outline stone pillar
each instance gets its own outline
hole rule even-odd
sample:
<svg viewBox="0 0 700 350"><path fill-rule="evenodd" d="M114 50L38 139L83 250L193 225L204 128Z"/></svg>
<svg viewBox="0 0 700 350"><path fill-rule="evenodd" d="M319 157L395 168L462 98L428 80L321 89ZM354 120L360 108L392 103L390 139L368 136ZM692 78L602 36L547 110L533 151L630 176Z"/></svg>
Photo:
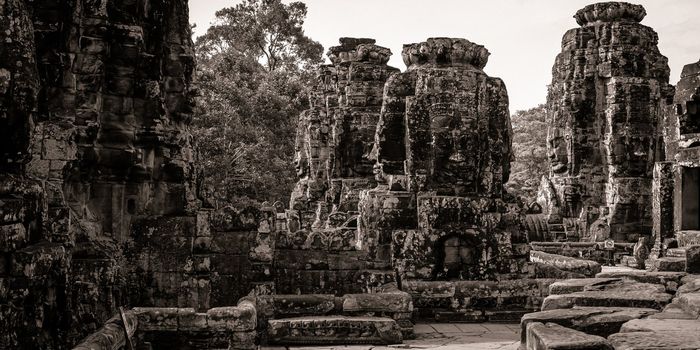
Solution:
<svg viewBox="0 0 700 350"><path fill-rule="evenodd" d="M652 253L652 257L660 257L663 253L661 250L665 239L674 237L674 163L672 162L656 162L654 169L654 177L652 187L652 207L654 246Z"/></svg>

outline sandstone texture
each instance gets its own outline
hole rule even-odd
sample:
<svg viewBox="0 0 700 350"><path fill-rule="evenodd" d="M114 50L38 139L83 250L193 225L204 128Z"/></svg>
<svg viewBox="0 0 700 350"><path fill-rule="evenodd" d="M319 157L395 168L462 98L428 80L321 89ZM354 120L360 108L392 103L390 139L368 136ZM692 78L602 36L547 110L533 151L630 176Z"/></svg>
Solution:
<svg viewBox="0 0 700 350"><path fill-rule="evenodd" d="M620 2L604 2L590 5L578 11L574 17L580 26L566 32L562 41L562 52L557 56L553 69L553 77L547 100L549 174L542 181L537 201L543 209L545 224L550 228L544 240L585 241L601 242L609 238L619 242L636 242L639 235L650 237L652 229L651 194L654 163L665 159L656 154L662 146L663 117L667 101L673 95L673 87L669 85L669 69L666 57L661 55L657 46L658 37L654 30L640 23L646 14L643 6Z"/></svg>

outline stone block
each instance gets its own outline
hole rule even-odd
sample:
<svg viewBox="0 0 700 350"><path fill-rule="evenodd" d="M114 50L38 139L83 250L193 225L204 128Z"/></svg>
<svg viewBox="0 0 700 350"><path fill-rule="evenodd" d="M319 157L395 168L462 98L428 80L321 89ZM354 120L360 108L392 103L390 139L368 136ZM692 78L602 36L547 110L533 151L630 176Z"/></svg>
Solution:
<svg viewBox="0 0 700 350"><path fill-rule="evenodd" d="M526 341L525 345L527 350L558 350L571 349L582 350L586 349L595 350L613 350L611 344L604 338L599 336L591 335L552 323L545 324L537 322L533 322L527 326L526 335Z"/></svg>
<svg viewBox="0 0 700 350"><path fill-rule="evenodd" d="M570 308L576 306L605 306L661 309L671 301L672 295L665 292L665 287L662 285L648 284L628 281L613 281L585 286L583 291L566 294L552 295L546 297L542 305L542 311L566 308Z"/></svg>
<svg viewBox="0 0 700 350"><path fill-rule="evenodd" d="M364 313L381 312L413 312L413 306L410 294L403 292L396 292L394 293L376 293L354 294L346 294L343 298L343 312L360 312Z"/></svg>
<svg viewBox="0 0 700 350"><path fill-rule="evenodd" d="M530 252L530 261L537 263L540 263L556 267L561 270L566 271L583 274L585 276L592 277L601 272L602 268L600 264L594 261L580 259L559 255L546 253L544 252L534 250Z"/></svg>
<svg viewBox="0 0 700 350"><path fill-rule="evenodd" d="M692 350L700 348L700 332L690 333L686 331L666 331L662 332L629 332L613 334L608 339L616 350L634 350L663 349Z"/></svg>
<svg viewBox="0 0 700 350"><path fill-rule="evenodd" d="M151 307L137 307L132 310L138 321L138 329L143 332L156 331L178 331L178 317L179 309L174 307L167 308Z"/></svg>
<svg viewBox="0 0 700 350"><path fill-rule="evenodd" d="M243 302L236 307L221 307L213 308L207 311L208 323L209 327L215 330L242 331L246 331L255 330L257 323L255 306L251 303Z"/></svg>
<svg viewBox="0 0 700 350"><path fill-rule="evenodd" d="M695 320L683 319L635 319L627 322L622 325L619 332L621 333L634 332L674 332L672 331L684 332L690 335L700 333L700 320L694 319Z"/></svg>
<svg viewBox="0 0 700 350"><path fill-rule="evenodd" d="M372 317L317 316L311 317L289 318L268 321L268 339L270 343L281 345L321 345L344 344L396 344L401 343L403 339L400 327L394 320L388 318Z"/></svg>
<svg viewBox="0 0 700 350"><path fill-rule="evenodd" d="M649 267L650 271L669 272L681 272L686 270L686 258L661 257L656 259L651 259L651 266Z"/></svg>
<svg viewBox="0 0 700 350"><path fill-rule="evenodd" d="M700 245L692 245L685 248L686 268L685 272L693 274L700 274Z"/></svg>
<svg viewBox="0 0 700 350"><path fill-rule="evenodd" d="M650 316L658 313L659 311L654 309L636 308L606 307L574 307L570 309L559 309L537 312L524 315L521 320L521 334L522 342L524 343L528 325L533 322L548 323L555 323L559 325L586 333L605 337L619 332L622 325L629 321Z"/></svg>

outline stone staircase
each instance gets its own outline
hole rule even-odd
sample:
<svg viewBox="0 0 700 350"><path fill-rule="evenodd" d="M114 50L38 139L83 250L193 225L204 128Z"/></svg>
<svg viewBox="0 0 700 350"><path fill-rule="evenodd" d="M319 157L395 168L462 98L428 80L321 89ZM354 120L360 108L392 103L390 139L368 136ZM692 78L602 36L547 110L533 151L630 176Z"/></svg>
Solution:
<svg viewBox="0 0 700 350"><path fill-rule="evenodd" d="M623 349L627 350L656 349L700 349L700 276L679 272L653 272L638 270L602 272L594 278L574 279L553 283L550 287L550 294L543 302L542 311L525 315L521 321L521 349L535 350L546 349Z"/></svg>

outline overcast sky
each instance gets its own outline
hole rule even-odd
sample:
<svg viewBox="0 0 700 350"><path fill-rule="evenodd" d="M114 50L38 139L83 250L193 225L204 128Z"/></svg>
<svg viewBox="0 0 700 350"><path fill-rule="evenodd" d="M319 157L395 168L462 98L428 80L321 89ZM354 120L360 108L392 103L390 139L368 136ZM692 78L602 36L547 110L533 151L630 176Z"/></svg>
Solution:
<svg viewBox="0 0 700 350"><path fill-rule="evenodd" d="M546 87L551 79L551 70L555 57L560 50L561 39L566 30L578 26L572 16L577 10L594 1L588 0L362 0L302 0L308 6L308 16L304 27L307 35L327 48L336 45L339 37L368 37L377 39L377 44L391 49L394 54L389 64L405 70L400 54L403 44L423 41L429 37L461 37L485 46L492 53L485 70L489 75L503 78L509 91L511 112L536 106L546 101ZM641 4L647 9L647 15L642 23L655 29L659 35L660 52L669 58L672 85L678 81L683 65L698 61L700 57L700 0L645 0L631 2ZM214 13L219 9L237 4L241 0L190 0L190 23L196 23L195 36L203 34L214 20Z"/></svg>

